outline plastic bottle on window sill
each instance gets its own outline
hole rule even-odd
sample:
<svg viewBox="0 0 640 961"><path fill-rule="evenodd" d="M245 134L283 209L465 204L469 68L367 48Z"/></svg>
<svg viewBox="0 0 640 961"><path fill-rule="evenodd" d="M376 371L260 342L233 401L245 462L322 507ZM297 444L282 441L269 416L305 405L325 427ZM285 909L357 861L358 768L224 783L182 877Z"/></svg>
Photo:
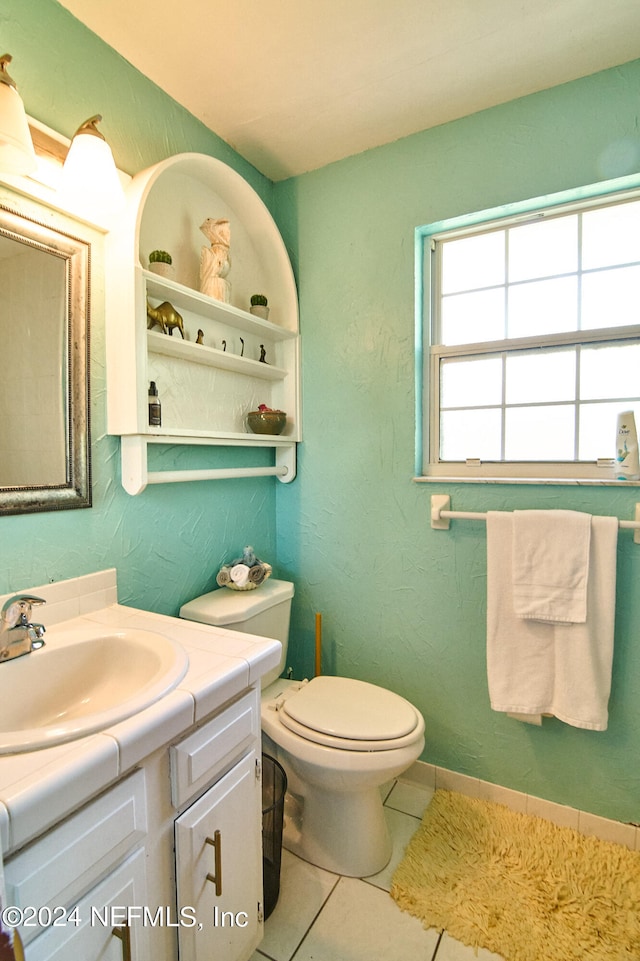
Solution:
<svg viewBox="0 0 640 961"><path fill-rule="evenodd" d="M150 384L148 397L149 413L149 426L161 426L161 404L159 399L157 387L155 382L151 380Z"/></svg>
<svg viewBox="0 0 640 961"><path fill-rule="evenodd" d="M617 423L616 454L617 468L617 480L640 480L640 468L638 450L638 441L635 420L633 411L625 411L618 414Z"/></svg>

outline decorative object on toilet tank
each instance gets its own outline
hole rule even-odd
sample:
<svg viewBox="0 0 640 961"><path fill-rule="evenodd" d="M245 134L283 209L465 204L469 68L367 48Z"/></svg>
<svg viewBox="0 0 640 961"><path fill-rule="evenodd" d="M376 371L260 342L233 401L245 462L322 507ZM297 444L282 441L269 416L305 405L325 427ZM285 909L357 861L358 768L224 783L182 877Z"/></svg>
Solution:
<svg viewBox="0 0 640 961"><path fill-rule="evenodd" d="M246 545L241 556L236 558L221 567L216 578L217 584L221 587L228 587L234 590L254 590L272 574L272 566L256 557L253 547Z"/></svg>
<svg viewBox="0 0 640 961"><path fill-rule="evenodd" d="M263 319L268 319L269 313L268 301L265 295L261 294L253 294L250 299L250 313Z"/></svg>
<svg viewBox="0 0 640 961"><path fill-rule="evenodd" d="M247 415L247 423L252 433L277 435L281 434L286 425L286 412L277 409L273 409L262 403L256 411L250 411Z"/></svg>
<svg viewBox="0 0 640 961"><path fill-rule="evenodd" d="M157 249L152 251L149 255L149 270L165 278L172 279L174 274L174 269L171 255L166 251Z"/></svg>
<svg viewBox="0 0 640 961"><path fill-rule="evenodd" d="M200 269L200 292L225 303L230 303L231 285L226 279L231 266L230 249L230 222L225 219L219 219L207 218L199 228L210 242L210 247L203 246L201 250Z"/></svg>

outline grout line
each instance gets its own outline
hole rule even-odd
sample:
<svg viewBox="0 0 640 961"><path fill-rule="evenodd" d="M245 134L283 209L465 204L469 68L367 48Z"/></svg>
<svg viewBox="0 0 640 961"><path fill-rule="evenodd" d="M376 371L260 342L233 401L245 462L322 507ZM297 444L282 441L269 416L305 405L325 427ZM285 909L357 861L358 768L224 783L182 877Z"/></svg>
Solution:
<svg viewBox="0 0 640 961"><path fill-rule="evenodd" d="M408 817L412 817L419 822L422 820L423 815L416 815L411 813L404 810L400 807L394 807L394 805L390 803L383 805L389 809L402 814ZM429 805L425 805L425 808Z"/></svg>
<svg viewBox="0 0 640 961"><path fill-rule="evenodd" d="M342 877L343 876L337 876L336 881L317 911L299 942L290 956L289 961L293 961L296 955L309 934L312 928L329 901Z"/></svg>
<svg viewBox="0 0 640 961"><path fill-rule="evenodd" d="M390 892L388 888L384 887L379 884L375 883L370 877L368 878L358 878L357 880L369 885L375 889L383 892L389 894Z"/></svg>
<svg viewBox="0 0 640 961"><path fill-rule="evenodd" d="M387 802L390 796L398 782L398 779L394 779L387 793L382 801L384 807Z"/></svg>
<svg viewBox="0 0 640 961"><path fill-rule="evenodd" d="M440 946L440 944L445 932L443 928L443 930L441 930L430 961L436 961L436 957Z"/></svg>

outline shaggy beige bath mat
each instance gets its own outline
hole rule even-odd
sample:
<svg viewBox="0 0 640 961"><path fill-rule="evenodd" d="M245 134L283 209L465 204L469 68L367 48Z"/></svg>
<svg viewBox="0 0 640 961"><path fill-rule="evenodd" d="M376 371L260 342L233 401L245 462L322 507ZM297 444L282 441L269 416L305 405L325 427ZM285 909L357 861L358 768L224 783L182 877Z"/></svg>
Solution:
<svg viewBox="0 0 640 961"><path fill-rule="evenodd" d="M487 949L511 961L640 961L640 852L631 852L624 847L582 835L570 828L560 828L541 818L516 813L499 804L469 798L451 791L437 791L393 878L391 894L401 908L420 919L426 927L442 928L464 944Z"/></svg>

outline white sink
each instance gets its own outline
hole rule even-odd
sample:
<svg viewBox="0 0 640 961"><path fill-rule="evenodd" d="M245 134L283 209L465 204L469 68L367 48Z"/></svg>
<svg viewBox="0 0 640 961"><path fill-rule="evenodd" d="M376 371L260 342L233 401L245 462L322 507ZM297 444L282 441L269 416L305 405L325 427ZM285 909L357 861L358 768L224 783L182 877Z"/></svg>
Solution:
<svg viewBox="0 0 640 961"><path fill-rule="evenodd" d="M21 753L52 746L102 730L141 711L174 689L188 669L188 655L177 643L162 635L138 629L109 630L98 626L66 629L60 624L45 635L46 646L29 654L0 665L0 754Z"/></svg>

